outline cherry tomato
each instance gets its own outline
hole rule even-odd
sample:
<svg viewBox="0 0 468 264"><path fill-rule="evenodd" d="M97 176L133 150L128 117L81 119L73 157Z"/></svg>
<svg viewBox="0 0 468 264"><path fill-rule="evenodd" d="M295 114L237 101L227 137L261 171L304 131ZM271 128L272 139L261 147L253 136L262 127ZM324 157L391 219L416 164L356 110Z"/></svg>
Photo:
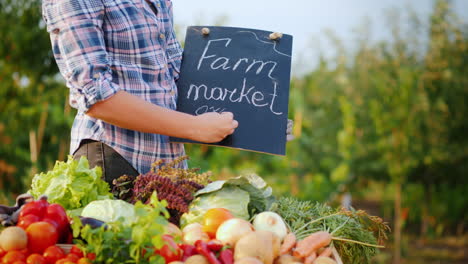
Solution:
<svg viewBox="0 0 468 264"><path fill-rule="evenodd" d="M26 262L28 264L47 264L46 260L42 255L35 253L33 253L27 257Z"/></svg>
<svg viewBox="0 0 468 264"><path fill-rule="evenodd" d="M164 241L164 245L159 249L155 250L155 253L161 256L165 259L166 263L168 263L181 260L183 253L183 251L175 242L172 236L167 234L162 236L162 237Z"/></svg>
<svg viewBox="0 0 468 264"><path fill-rule="evenodd" d="M58 240L58 233L56 227L49 223L41 221L41 222L32 223L26 230L28 237L28 248L30 252L35 253L43 253L45 249L51 246L56 244Z"/></svg>
<svg viewBox="0 0 468 264"><path fill-rule="evenodd" d="M81 258L77 261L77 264L92 264L92 262L87 258L83 258L85 257Z"/></svg>
<svg viewBox="0 0 468 264"><path fill-rule="evenodd" d="M83 252L77 245L73 245L70 250L70 253L72 253L76 255L80 258L83 258L84 256Z"/></svg>
<svg viewBox="0 0 468 264"><path fill-rule="evenodd" d="M25 254L20 251L16 250L13 250L8 252L3 256L1 264L12 264L16 261L25 261L26 259L26 258Z"/></svg>
<svg viewBox="0 0 468 264"><path fill-rule="evenodd" d="M76 263L80 258L80 257L73 253L70 253L66 255L66 259L70 260L71 261Z"/></svg>
<svg viewBox="0 0 468 264"><path fill-rule="evenodd" d="M19 260L12 263L13 264L27 264L27 263L21 260Z"/></svg>
<svg viewBox="0 0 468 264"><path fill-rule="evenodd" d="M213 208L208 210L205 214L203 218L203 222L202 227L203 231L207 233L210 238L215 238L216 236L216 232L219 226L225 221L234 217L230 211L224 208Z"/></svg>
<svg viewBox="0 0 468 264"><path fill-rule="evenodd" d="M47 247L44 252L43 255L45 259L48 264L53 264L60 259L67 257L63 249L55 245L53 245L48 247Z"/></svg>

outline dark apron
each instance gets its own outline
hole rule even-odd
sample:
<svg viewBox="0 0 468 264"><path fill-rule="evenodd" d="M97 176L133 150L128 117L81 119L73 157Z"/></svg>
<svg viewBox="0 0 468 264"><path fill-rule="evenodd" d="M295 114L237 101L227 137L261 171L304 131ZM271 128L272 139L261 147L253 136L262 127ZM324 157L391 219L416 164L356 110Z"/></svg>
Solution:
<svg viewBox="0 0 468 264"><path fill-rule="evenodd" d="M75 152L73 156L75 160L79 159L81 156L85 156L88 159L90 168L94 168L96 166L100 166L102 169L102 179L106 181L112 188L113 184L113 180L118 178L123 175L134 176L138 176L139 174L137 170L124 158L112 148L104 143L88 139L86 139L81 141L79 148Z"/></svg>

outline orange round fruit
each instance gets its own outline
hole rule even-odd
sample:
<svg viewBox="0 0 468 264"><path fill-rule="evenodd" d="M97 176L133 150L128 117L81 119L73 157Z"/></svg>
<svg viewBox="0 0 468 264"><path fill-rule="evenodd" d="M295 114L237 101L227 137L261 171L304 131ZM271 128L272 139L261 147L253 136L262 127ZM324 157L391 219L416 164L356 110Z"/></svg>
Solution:
<svg viewBox="0 0 468 264"><path fill-rule="evenodd" d="M229 219L234 218L233 214L228 210L224 208L213 208L208 210L205 214L203 218L202 228L204 232L206 232L210 238L215 238L216 236L216 232L219 226L225 221Z"/></svg>

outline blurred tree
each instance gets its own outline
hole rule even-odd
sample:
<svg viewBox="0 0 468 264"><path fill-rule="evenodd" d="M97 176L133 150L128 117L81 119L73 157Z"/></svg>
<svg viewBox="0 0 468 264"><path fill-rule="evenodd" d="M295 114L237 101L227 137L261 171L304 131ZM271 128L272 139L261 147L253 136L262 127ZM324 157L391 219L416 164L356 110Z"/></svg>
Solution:
<svg viewBox="0 0 468 264"><path fill-rule="evenodd" d="M425 196L421 221L427 221L430 215L445 216L444 224L450 223L450 214L456 214L456 219L462 223L466 221L468 214L461 208L468 205L468 200L462 194L467 188L465 177L468 145L466 135L468 121L466 101L468 94L467 86L468 76L466 55L468 40L461 30L462 26L450 10L448 1L439 0L435 2L434 11L429 24L427 47L422 46L411 38L412 30L407 37L402 33L402 29L396 21L402 21L396 16L391 16L393 37L392 42L370 47L366 41L362 42L347 73L347 83L341 86L343 95L340 102L342 107L344 130L339 133L340 152L353 175L366 179L378 174L381 180L389 179L395 185L394 250L394 263L400 263L400 245L402 222L401 207L404 184L409 181L423 184ZM457 210L453 212L448 211L438 212L433 208L429 209L429 204L435 201L430 197L432 192L447 192L449 187L459 191L460 196L454 201L445 200L438 203L455 204L443 207Z"/></svg>
<svg viewBox="0 0 468 264"><path fill-rule="evenodd" d="M42 22L40 1L32 0L0 0L0 34L2 38L0 45L0 178L0 189L5 190L7 195L26 191L31 175L38 171L47 169L58 159L63 159L67 152L69 128L72 120L69 108L66 103L67 90L57 76L58 70L52 57L49 37Z"/></svg>

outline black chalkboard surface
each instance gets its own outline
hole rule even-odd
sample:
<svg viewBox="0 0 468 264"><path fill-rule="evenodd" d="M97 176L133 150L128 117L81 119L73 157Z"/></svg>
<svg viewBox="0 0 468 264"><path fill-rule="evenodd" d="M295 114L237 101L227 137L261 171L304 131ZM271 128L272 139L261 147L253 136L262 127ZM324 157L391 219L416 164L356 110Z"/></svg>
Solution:
<svg viewBox="0 0 468 264"><path fill-rule="evenodd" d="M177 110L188 113L198 115L207 112L232 112L239 125L235 132L220 142L211 144L279 155L285 155L289 92L291 66L292 36L284 34L276 40L269 39L272 32L252 29L227 27L210 27L194 26L187 29L180 77L177 83L178 93ZM175 138L170 139L175 142L199 143L190 140ZM207 35L206 28L210 29Z"/></svg>

